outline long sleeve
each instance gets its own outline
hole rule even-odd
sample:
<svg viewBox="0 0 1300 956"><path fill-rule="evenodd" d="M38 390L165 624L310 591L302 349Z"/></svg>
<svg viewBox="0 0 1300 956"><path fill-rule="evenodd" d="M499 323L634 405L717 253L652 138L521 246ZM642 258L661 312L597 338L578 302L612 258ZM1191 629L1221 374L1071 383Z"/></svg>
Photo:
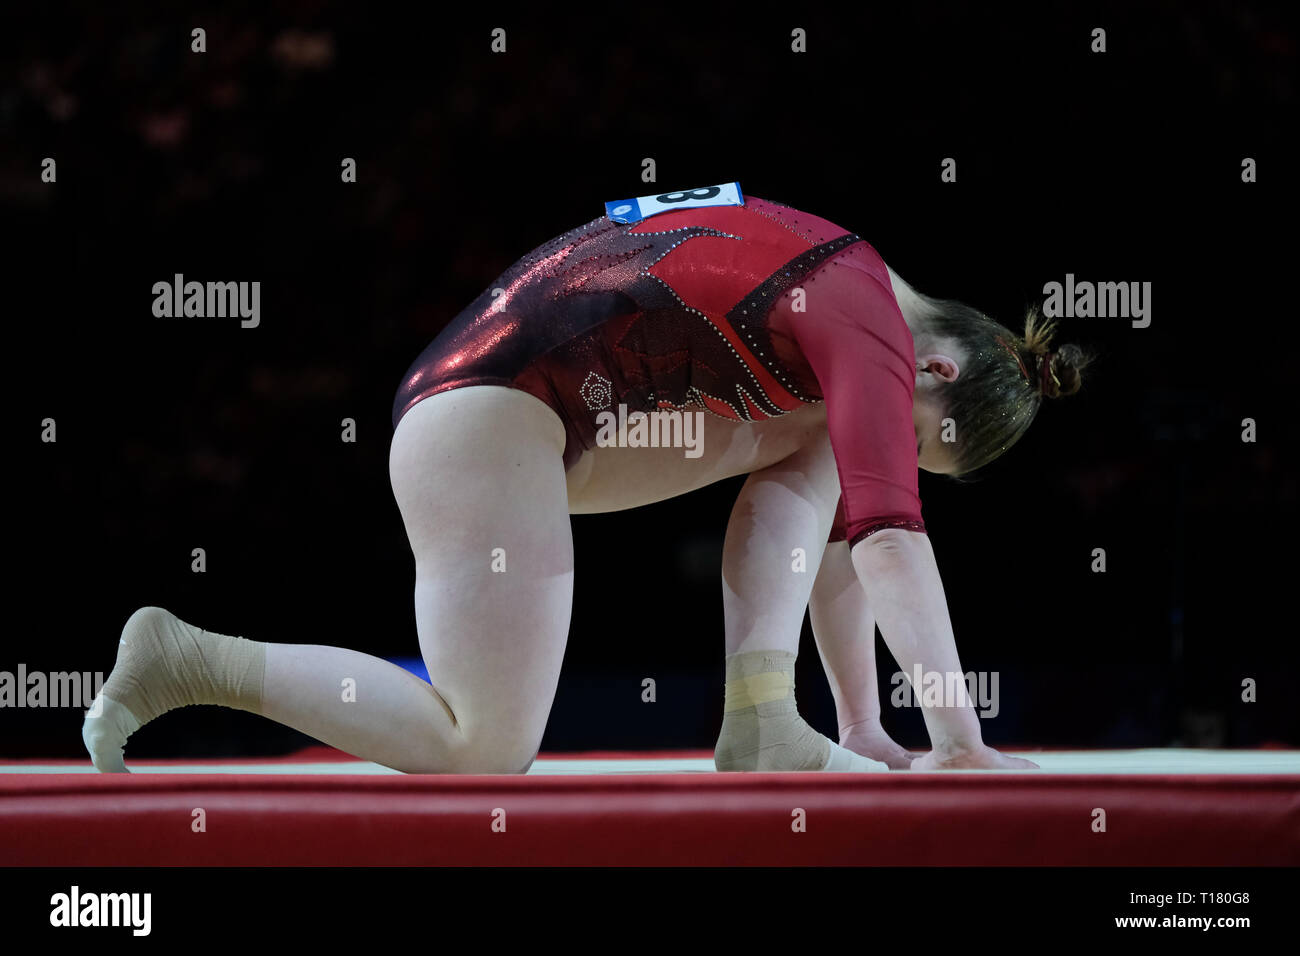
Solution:
<svg viewBox="0 0 1300 956"><path fill-rule="evenodd" d="M775 308L782 311L778 321L789 328L821 389L827 408L828 429L841 485L841 499L831 540L838 540L836 532L852 545L880 529L894 527L924 532L917 482L916 438L912 413L915 361L910 331L888 286L852 256L829 261L806 286L806 312L791 312L792 297L784 297Z"/></svg>

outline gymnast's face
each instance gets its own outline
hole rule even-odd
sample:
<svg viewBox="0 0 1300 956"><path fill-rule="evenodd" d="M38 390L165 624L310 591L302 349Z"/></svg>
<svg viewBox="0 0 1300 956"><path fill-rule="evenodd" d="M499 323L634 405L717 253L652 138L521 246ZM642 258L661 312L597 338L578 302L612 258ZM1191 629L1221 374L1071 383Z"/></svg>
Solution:
<svg viewBox="0 0 1300 956"><path fill-rule="evenodd" d="M953 444L942 441L943 420L946 416L945 404L938 394L943 385L956 379L960 374L960 365L955 347L917 355L917 374L914 395L913 416L918 448L918 466L925 471L941 474L952 474L955 470L952 453Z"/></svg>

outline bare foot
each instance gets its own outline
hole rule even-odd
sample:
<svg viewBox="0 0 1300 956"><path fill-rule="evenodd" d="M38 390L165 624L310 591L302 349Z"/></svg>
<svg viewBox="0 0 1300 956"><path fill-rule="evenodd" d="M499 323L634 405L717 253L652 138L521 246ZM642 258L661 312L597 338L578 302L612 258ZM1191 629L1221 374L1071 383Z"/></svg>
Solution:
<svg viewBox="0 0 1300 956"><path fill-rule="evenodd" d="M1008 756L988 747L984 746L977 750L945 754L932 751L919 757L911 763L911 770L918 771L952 770L969 769L1014 770L1026 770L1039 769L1038 765L1026 759Z"/></svg>
<svg viewBox="0 0 1300 956"><path fill-rule="evenodd" d="M907 770L921 755L907 750L896 743L883 729L879 723L862 723L849 728L848 733L842 735L839 742L841 746L858 754L884 763L892 770Z"/></svg>

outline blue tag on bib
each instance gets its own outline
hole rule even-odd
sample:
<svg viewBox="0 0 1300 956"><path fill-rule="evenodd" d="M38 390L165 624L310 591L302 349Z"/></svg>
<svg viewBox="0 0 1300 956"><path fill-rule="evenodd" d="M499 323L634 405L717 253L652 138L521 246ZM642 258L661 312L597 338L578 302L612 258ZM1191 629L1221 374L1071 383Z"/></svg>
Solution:
<svg viewBox="0 0 1300 956"><path fill-rule="evenodd" d="M730 205L745 205L738 181L713 186L652 195L605 203L606 214L614 223L633 224L658 214L680 209Z"/></svg>

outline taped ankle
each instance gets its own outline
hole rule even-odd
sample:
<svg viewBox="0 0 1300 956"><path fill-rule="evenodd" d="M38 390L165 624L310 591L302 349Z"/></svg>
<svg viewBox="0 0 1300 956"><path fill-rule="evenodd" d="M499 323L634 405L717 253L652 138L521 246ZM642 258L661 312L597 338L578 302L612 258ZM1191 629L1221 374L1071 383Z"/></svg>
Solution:
<svg viewBox="0 0 1300 956"><path fill-rule="evenodd" d="M720 771L800 771L873 772L888 770L887 765L852 752L813 730L798 714L794 690L795 654L781 651L759 651L728 656L727 661L723 725L715 751L715 766Z"/></svg>
<svg viewBox="0 0 1300 956"><path fill-rule="evenodd" d="M163 609L148 606L134 613L124 626L114 669L101 691L104 696L121 703L143 725L174 708L199 704L213 704L261 713L266 653L264 644L204 630L188 624Z"/></svg>
<svg viewBox="0 0 1300 956"><path fill-rule="evenodd" d="M811 728L798 714L794 691L794 671L796 655L781 651L761 651L731 655L727 659L723 725L715 751L715 765L719 771L814 771L824 769L829 761L831 742Z"/></svg>

